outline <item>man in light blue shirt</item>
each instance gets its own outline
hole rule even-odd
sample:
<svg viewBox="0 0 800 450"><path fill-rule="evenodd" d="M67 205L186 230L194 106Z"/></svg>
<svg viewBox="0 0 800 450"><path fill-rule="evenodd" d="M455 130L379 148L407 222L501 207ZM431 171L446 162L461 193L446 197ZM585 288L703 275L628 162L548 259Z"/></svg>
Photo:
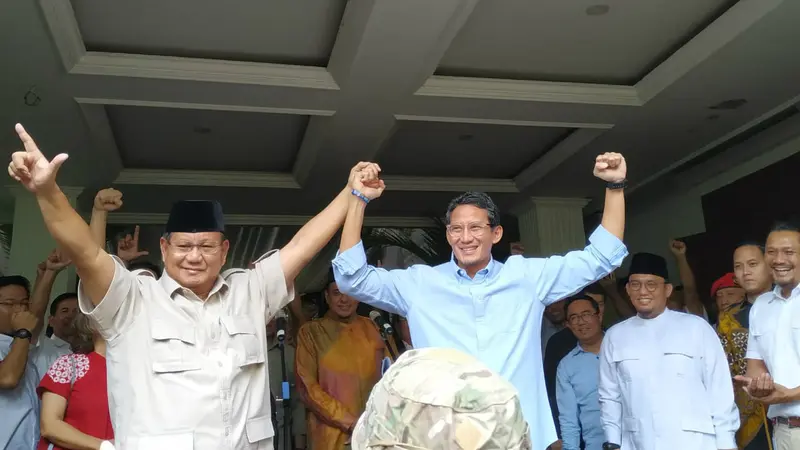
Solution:
<svg viewBox="0 0 800 450"><path fill-rule="evenodd" d="M34 450L39 440L39 402L36 389L44 373L36 369L33 347L31 340L38 328L39 322L37 316L28 310L30 289L25 278L18 276L0 277L0 450Z"/></svg>
<svg viewBox="0 0 800 450"><path fill-rule="evenodd" d="M558 366L556 378L556 393L563 450L580 450L581 437L585 444L585 450L601 450L605 439L601 421L598 391L599 365L599 353L603 336L601 308L598 303L586 294L570 298L565 305L567 326L578 340L577 346L561 360Z"/></svg>
<svg viewBox="0 0 800 450"><path fill-rule="evenodd" d="M509 380L519 391L523 413L530 425L534 448L543 450L557 439L542 376L541 334L542 314L546 306L573 293L608 274L620 265L627 252L622 240L624 228L624 192L626 169L624 157L615 153L607 153L596 157L594 175L607 182L605 205L602 223L589 239L590 243L584 250L547 258L527 258L512 255L505 264L491 258L491 247L501 240L503 232L497 208L487 194L466 192L451 202L446 213L447 238L453 250L451 262L434 267L417 265L408 269L388 271L368 265L360 237L367 202L380 196L385 186L376 173L366 173L356 181L343 230L340 251L333 263L335 278L341 291L365 303L407 317L415 348L448 347L458 349L474 356Z"/></svg>

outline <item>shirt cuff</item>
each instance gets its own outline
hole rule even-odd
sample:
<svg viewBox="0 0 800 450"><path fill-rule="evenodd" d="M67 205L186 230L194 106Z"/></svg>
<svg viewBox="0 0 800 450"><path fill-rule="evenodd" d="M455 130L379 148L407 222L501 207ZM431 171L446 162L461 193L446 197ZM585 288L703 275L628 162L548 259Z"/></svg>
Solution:
<svg viewBox="0 0 800 450"><path fill-rule="evenodd" d="M759 360L763 360L763 359L759 353L755 350L751 350L752 346L748 346L745 357L747 359Z"/></svg>
<svg viewBox="0 0 800 450"><path fill-rule="evenodd" d="M606 258L612 265L619 266L628 254L626 246L621 240L600 225L594 231L589 238L589 241L599 254Z"/></svg>
<svg viewBox="0 0 800 450"><path fill-rule="evenodd" d="M736 433L735 431L729 432L716 432L716 449L734 449L738 448L735 435Z"/></svg>
<svg viewBox="0 0 800 450"><path fill-rule="evenodd" d="M604 431L605 432L606 442L612 443L614 444L621 445L621 432L620 428L613 427L606 427Z"/></svg>
<svg viewBox="0 0 800 450"><path fill-rule="evenodd" d="M332 260L332 264L339 273L346 276L351 276L367 264L366 254L363 245L363 241L359 241L356 245L343 252L337 252L336 257Z"/></svg>

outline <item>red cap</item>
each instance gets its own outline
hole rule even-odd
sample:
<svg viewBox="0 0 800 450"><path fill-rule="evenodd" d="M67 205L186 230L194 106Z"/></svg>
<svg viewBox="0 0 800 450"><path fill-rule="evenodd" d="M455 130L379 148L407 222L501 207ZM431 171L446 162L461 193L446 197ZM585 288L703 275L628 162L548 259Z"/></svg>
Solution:
<svg viewBox="0 0 800 450"><path fill-rule="evenodd" d="M711 297L715 297L717 292L722 289L737 287L739 287L738 283L735 278L735 273L728 273L723 276L714 282L711 289Z"/></svg>

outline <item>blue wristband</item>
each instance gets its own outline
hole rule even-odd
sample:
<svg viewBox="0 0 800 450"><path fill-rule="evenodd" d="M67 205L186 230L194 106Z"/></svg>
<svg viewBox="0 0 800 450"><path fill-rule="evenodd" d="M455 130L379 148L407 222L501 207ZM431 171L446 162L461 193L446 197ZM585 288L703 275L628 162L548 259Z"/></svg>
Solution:
<svg viewBox="0 0 800 450"><path fill-rule="evenodd" d="M364 201L367 205L370 201L370 199L369 199L363 194L359 191L355 189L354 189L351 191L352 195L353 195Z"/></svg>

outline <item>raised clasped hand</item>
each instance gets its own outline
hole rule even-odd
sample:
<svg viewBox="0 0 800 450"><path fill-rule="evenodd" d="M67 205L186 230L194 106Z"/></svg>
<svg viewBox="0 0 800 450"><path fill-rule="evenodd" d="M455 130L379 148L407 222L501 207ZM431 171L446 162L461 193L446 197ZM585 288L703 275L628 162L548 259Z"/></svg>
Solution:
<svg viewBox="0 0 800 450"><path fill-rule="evenodd" d="M21 124L17 124L15 129L24 146L24 151L13 152L8 168L8 172L11 177L22 184L30 192L37 193L51 189L55 186L55 182L58 171L61 166L67 159L68 155L64 153L59 154L49 161L42 153L34 141Z"/></svg>
<svg viewBox="0 0 800 450"><path fill-rule="evenodd" d="M380 178L381 169L378 164L369 162L359 162L351 171L348 183L349 187L358 191L370 200L380 197L385 188L385 183Z"/></svg>
<svg viewBox="0 0 800 450"><path fill-rule="evenodd" d="M595 176L607 182L617 183L625 180L627 171L625 158L621 154L617 153L604 153L596 157L593 173Z"/></svg>

